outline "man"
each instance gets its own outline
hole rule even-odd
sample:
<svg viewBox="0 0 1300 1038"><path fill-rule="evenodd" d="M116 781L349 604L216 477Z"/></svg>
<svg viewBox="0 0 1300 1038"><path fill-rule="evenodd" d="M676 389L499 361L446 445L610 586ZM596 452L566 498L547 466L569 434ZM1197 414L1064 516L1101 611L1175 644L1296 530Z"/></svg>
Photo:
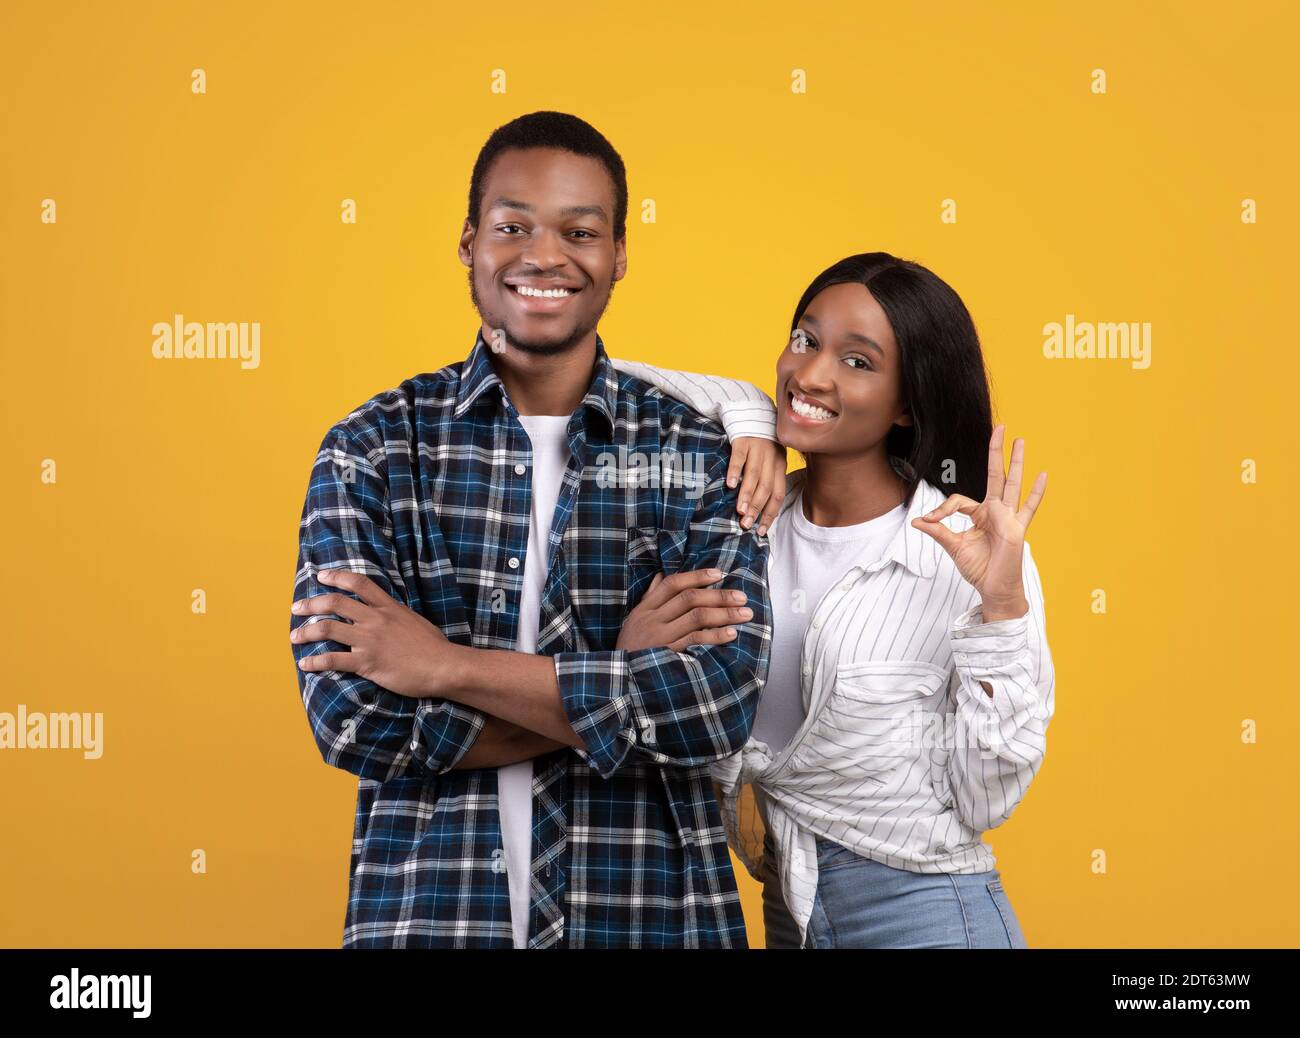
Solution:
<svg viewBox="0 0 1300 1038"><path fill-rule="evenodd" d="M745 745L767 668L770 631L765 538L735 515L738 491L728 485L730 450L720 426L613 368L595 327L625 266L626 177L621 159L600 133L573 116L540 111L494 131L475 163L460 250L483 326L467 359L375 397L329 430L318 453L304 506L291 636L306 710L323 759L360 777L344 938L346 947L744 947L743 921L708 765ZM705 571L693 585L720 584L711 602L727 600L743 620L679 651L620 643L622 623L661 571ZM605 462L638 453L699 461L701 480L595 479Z"/></svg>

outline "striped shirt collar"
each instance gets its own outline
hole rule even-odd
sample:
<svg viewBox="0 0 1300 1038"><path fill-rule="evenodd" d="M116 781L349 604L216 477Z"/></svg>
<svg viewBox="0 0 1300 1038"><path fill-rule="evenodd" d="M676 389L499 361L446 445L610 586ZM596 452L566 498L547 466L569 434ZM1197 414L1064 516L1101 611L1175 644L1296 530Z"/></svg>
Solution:
<svg viewBox="0 0 1300 1038"><path fill-rule="evenodd" d="M491 387L497 387L504 399L505 391L499 376L491 362L491 351L484 339L480 328L473 348L463 366L454 411L455 418L461 418L480 396ZM596 356L593 378L580 406L593 409L604 416L611 436L614 430L619 388L619 376L608 356L602 339L596 335Z"/></svg>
<svg viewBox="0 0 1300 1038"><path fill-rule="evenodd" d="M933 538L913 526L911 522L942 504L947 495L921 477L909 503L906 519L885 550L880 561L866 569L873 570L882 567L890 561L896 562L912 573L924 579L932 579L937 571L943 549ZM787 491L779 515L789 509L805 482L807 470L801 469L787 476Z"/></svg>

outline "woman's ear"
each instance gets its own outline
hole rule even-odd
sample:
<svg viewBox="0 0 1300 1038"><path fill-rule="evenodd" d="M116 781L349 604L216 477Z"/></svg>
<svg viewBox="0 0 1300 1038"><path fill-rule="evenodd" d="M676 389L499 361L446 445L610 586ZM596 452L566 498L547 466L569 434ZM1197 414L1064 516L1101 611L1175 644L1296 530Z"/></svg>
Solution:
<svg viewBox="0 0 1300 1038"><path fill-rule="evenodd" d="M894 424L905 427L911 426L913 423L909 410L904 409L896 419Z"/></svg>

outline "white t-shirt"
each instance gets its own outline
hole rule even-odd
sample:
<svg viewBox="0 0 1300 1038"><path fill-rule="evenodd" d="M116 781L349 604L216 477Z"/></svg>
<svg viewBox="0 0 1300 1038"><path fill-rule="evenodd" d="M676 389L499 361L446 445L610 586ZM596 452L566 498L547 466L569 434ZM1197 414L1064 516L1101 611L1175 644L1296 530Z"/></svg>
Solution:
<svg viewBox="0 0 1300 1038"><path fill-rule="evenodd" d="M878 561L906 519L907 509L905 503L874 519L849 526L825 527L814 524L804 514L802 488L772 529L769 544L768 576L774 635L770 650L769 674L756 713L751 738L766 743L775 757L789 742L805 719L806 709L801 681L802 644L808 625L824 593L855 565L865 566Z"/></svg>
<svg viewBox="0 0 1300 1038"><path fill-rule="evenodd" d="M566 431L571 416L518 416L531 442L533 452L532 491L528 546L525 559L516 652L536 652L542 594L548 573L549 536L558 495L570 455ZM532 844L532 760L527 760L498 768L499 814L510 895L514 947L523 948L527 946L530 900Z"/></svg>

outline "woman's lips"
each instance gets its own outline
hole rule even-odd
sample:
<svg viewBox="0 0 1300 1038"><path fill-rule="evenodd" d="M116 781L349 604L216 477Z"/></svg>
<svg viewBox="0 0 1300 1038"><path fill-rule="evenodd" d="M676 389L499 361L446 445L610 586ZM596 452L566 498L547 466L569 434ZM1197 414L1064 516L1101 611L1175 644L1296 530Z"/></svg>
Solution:
<svg viewBox="0 0 1300 1038"><path fill-rule="evenodd" d="M793 391L787 391L786 412L791 421L798 425L814 428L824 427L834 421L839 415L835 412L831 411ZM801 413L795 408L796 398L805 413ZM813 408L817 413L813 414Z"/></svg>

